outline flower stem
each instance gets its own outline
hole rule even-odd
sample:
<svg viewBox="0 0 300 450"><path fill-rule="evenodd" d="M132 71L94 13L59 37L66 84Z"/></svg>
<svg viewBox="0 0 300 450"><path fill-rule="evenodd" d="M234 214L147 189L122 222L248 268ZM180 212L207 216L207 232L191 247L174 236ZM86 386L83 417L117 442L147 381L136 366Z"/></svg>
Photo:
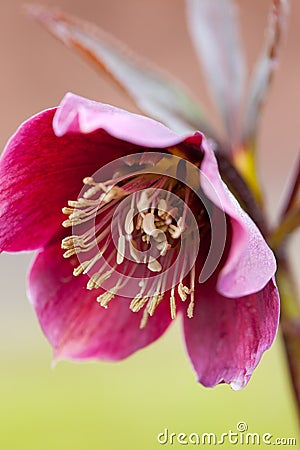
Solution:
<svg viewBox="0 0 300 450"><path fill-rule="evenodd" d="M281 321L280 323L290 378L299 420L300 422L300 305L297 300L298 294L296 286L288 260L286 252L286 238L297 226L299 217L298 200L297 195L300 183L299 170L296 174L293 186L288 196L282 215L283 219L281 224L276 231L270 234L265 212L261 209L258 201L247 183L224 153L220 151L216 153L220 172L223 179L231 190L237 197L244 208L258 226L265 237L276 254L278 264L277 281L281 299Z"/></svg>
<svg viewBox="0 0 300 450"><path fill-rule="evenodd" d="M223 180L239 201L241 205L246 211L259 228L264 236L268 235L268 227L262 207L257 200L254 193L234 165L222 151L217 151L216 156L221 176Z"/></svg>
<svg viewBox="0 0 300 450"><path fill-rule="evenodd" d="M294 397L298 414L298 418L300 422L300 306L297 300L297 288L287 259L285 254L283 254L278 256L278 267L277 278L278 286L281 298L281 327L287 360Z"/></svg>
<svg viewBox="0 0 300 450"><path fill-rule="evenodd" d="M299 157L294 176L293 181L280 215L280 220L278 225L269 238L269 243L272 248L276 250L283 246L286 240L290 234L300 226L300 196L299 192L300 186L300 157Z"/></svg>
<svg viewBox="0 0 300 450"><path fill-rule="evenodd" d="M282 247L287 239L291 234L295 230L299 227L300 223L300 196L299 198L299 205L296 205L295 208L288 210L285 217L282 220L279 226L269 238L269 243L275 252L278 248Z"/></svg>
<svg viewBox="0 0 300 450"><path fill-rule="evenodd" d="M299 191L300 185L300 154L299 156L299 160L295 172L293 183L291 183L291 188L289 194L288 194L286 203L282 211L281 216L282 221L293 206L296 200L297 195Z"/></svg>

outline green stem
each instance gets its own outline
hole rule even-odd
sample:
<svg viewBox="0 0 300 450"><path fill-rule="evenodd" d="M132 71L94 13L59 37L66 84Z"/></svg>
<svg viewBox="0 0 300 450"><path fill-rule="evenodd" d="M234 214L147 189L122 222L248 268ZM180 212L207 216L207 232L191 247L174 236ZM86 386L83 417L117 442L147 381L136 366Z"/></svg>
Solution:
<svg viewBox="0 0 300 450"><path fill-rule="evenodd" d="M286 216L294 204L296 200L300 185L300 154L299 157L298 164L296 168L293 183L292 181L290 191L288 194L286 202L281 214L281 220L283 220Z"/></svg>
<svg viewBox="0 0 300 450"><path fill-rule="evenodd" d="M299 185L299 172L295 179L294 187L291 192L286 203L285 209L286 215L281 225L276 232L270 235L265 214L260 208L257 200L249 187L233 165L221 151L216 153L221 176L231 190L238 198L241 204L261 230L262 233L276 253L278 263L277 280L281 301L281 321L280 323L292 388L300 422L300 306L297 300L298 296L297 290L288 261L286 253L286 238L296 227L299 217L299 210L293 210L292 207L296 202L296 197Z"/></svg>
<svg viewBox="0 0 300 450"><path fill-rule="evenodd" d="M298 413L298 417L300 421L300 307L297 300L298 296L297 290L288 261L285 254L278 256L278 266L277 279L281 300L281 327L285 349L295 401Z"/></svg>
<svg viewBox="0 0 300 450"><path fill-rule="evenodd" d="M282 220L280 224L273 234L269 237L269 243L273 250L276 250L283 246L285 242L292 232L298 228L300 224L300 201L298 206L286 212L286 216Z"/></svg>

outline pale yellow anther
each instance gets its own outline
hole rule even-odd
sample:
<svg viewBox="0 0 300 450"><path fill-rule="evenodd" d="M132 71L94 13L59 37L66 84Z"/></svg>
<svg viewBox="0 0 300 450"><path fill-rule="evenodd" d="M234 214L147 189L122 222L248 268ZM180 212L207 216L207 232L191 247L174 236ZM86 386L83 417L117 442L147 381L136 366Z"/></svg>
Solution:
<svg viewBox="0 0 300 450"><path fill-rule="evenodd" d="M90 262L88 261L84 261L86 262L81 263L78 267L74 268L73 273L74 276L78 276L84 272L88 266Z"/></svg>
<svg viewBox="0 0 300 450"><path fill-rule="evenodd" d="M170 224L169 226L169 230L170 234L171 235L173 239L178 239L182 234L184 230L182 222L182 217L180 217L177 223L177 225Z"/></svg>
<svg viewBox="0 0 300 450"><path fill-rule="evenodd" d="M150 316L154 316L153 315L155 311L155 310L163 298L163 294L159 293L156 293L150 300L147 306L147 310Z"/></svg>
<svg viewBox="0 0 300 450"><path fill-rule="evenodd" d="M88 198L92 197L100 191L103 189L101 187L98 183L87 190L83 195L84 199L90 199Z"/></svg>
<svg viewBox="0 0 300 450"><path fill-rule="evenodd" d="M185 287L181 281L178 286L178 293L182 301L186 301L187 297L188 293L189 295L189 290L186 286Z"/></svg>
<svg viewBox="0 0 300 450"><path fill-rule="evenodd" d="M131 240L129 243L129 248L131 257L138 263L140 263L141 262L140 253L134 246L133 242Z"/></svg>
<svg viewBox="0 0 300 450"><path fill-rule="evenodd" d="M77 250L76 248L72 248L63 253L63 257L67 259L68 258L69 258L74 255L77 254Z"/></svg>
<svg viewBox="0 0 300 450"><path fill-rule="evenodd" d="M68 236L62 240L61 247L63 249L69 249L74 247L75 240L74 239L75 236Z"/></svg>
<svg viewBox="0 0 300 450"><path fill-rule="evenodd" d="M176 306L175 291L173 287L171 291L170 302L170 306L171 318L174 320L176 317Z"/></svg>
<svg viewBox="0 0 300 450"><path fill-rule="evenodd" d="M147 266L150 271L155 272L160 272L162 269L162 267L160 263L155 259L151 257L150 256Z"/></svg>
<svg viewBox="0 0 300 450"><path fill-rule="evenodd" d="M138 215L137 219L136 230L140 230L142 226L143 220L142 216L140 215Z"/></svg>
<svg viewBox="0 0 300 450"><path fill-rule="evenodd" d="M113 271L114 270L110 270L102 274L98 273L98 272L92 275L87 284L87 289L90 290L101 287L101 285L105 280L109 279Z"/></svg>
<svg viewBox="0 0 300 450"><path fill-rule="evenodd" d="M138 304L139 306L141 299L142 301L142 296L143 295L139 294L135 296L131 302L129 307L131 311L136 312L138 311Z"/></svg>
<svg viewBox="0 0 300 450"><path fill-rule="evenodd" d="M183 233L185 229L185 219L182 217L181 216L178 220L178 223L177 224L180 229L181 229L181 233Z"/></svg>
<svg viewBox="0 0 300 450"><path fill-rule="evenodd" d="M142 227L145 233L149 235L151 235L156 229L156 227L154 223L154 215L151 213L147 213L144 218L143 221Z"/></svg>
<svg viewBox="0 0 300 450"><path fill-rule="evenodd" d="M157 246L163 244L165 244L167 241L165 234L159 229L158 228L154 234L153 232L153 237Z"/></svg>
<svg viewBox="0 0 300 450"><path fill-rule="evenodd" d="M194 299L195 283L195 266L193 266L190 273L190 277L191 287L189 291L190 297L191 297L187 312L188 317L191 318L193 317L194 307L195 297Z"/></svg>
<svg viewBox="0 0 300 450"><path fill-rule="evenodd" d="M94 200L82 198L80 198L76 201L68 201L68 206L74 208L81 208L94 206L98 206L99 204L99 199Z"/></svg>
<svg viewBox="0 0 300 450"><path fill-rule="evenodd" d="M83 179L83 183L86 185L95 185L96 183L92 177L86 177Z"/></svg>
<svg viewBox="0 0 300 450"><path fill-rule="evenodd" d="M149 206L149 199L146 192L144 191L142 191L142 192L137 203L137 208L140 212L148 210Z"/></svg>
<svg viewBox="0 0 300 450"><path fill-rule="evenodd" d="M66 228L70 227L74 224L68 219L64 221L63 220L62 226Z"/></svg>
<svg viewBox="0 0 300 450"><path fill-rule="evenodd" d="M125 242L126 244L125 236L121 234L118 239L117 257L117 265L122 264L123 260L124 262L125 250Z"/></svg>
<svg viewBox="0 0 300 450"><path fill-rule="evenodd" d="M187 314L189 318L192 318L193 317L194 307L194 291L190 291L191 299L187 310Z"/></svg>
<svg viewBox="0 0 300 450"><path fill-rule="evenodd" d="M104 251L104 248L103 250L96 254L94 257L87 261L85 261L86 265L86 267L83 273L85 274L89 272L97 261L101 258ZM102 270L101 272L97 272L97 274L102 273Z"/></svg>
<svg viewBox="0 0 300 450"><path fill-rule="evenodd" d="M160 253L161 256L165 256L170 249L171 249L171 245L167 243L166 243L162 249Z"/></svg>
<svg viewBox="0 0 300 450"><path fill-rule="evenodd" d="M109 302L113 299L115 295L118 290L118 287L116 287L106 292L97 297L97 302L99 302L101 306L107 309L108 306L107 306Z"/></svg>
<svg viewBox="0 0 300 450"><path fill-rule="evenodd" d="M106 204L110 202L115 199L123 197L125 193L123 189L122 189L117 186L115 186L110 189L102 196L101 200Z"/></svg>
<svg viewBox="0 0 300 450"><path fill-rule="evenodd" d="M171 246L168 242L165 233L160 230L154 238L155 242L155 247L160 251L160 255L163 256L165 256L167 252L171 247Z"/></svg>
<svg viewBox="0 0 300 450"><path fill-rule="evenodd" d="M73 210L71 214L70 212L69 219L69 220L73 221L77 221L75 220L80 218L88 215L83 211L79 210Z"/></svg>
<svg viewBox="0 0 300 450"><path fill-rule="evenodd" d="M74 208L76 208L78 205L79 200L77 201L73 201L69 200L68 202L68 206ZM63 210L64 212L64 209Z"/></svg>
<svg viewBox="0 0 300 450"><path fill-rule="evenodd" d="M133 233L134 229L134 209L132 208L130 208L126 216L124 224L125 233L129 235Z"/></svg>
<svg viewBox="0 0 300 450"><path fill-rule="evenodd" d="M145 296L144 297L140 294L138 294L131 302L130 306L130 310L134 312L137 312L141 310L145 304L149 301L149 297Z"/></svg>
<svg viewBox="0 0 300 450"><path fill-rule="evenodd" d="M64 214L69 215L73 213L74 211L74 209L73 208L66 207L62 208L63 215Z"/></svg>

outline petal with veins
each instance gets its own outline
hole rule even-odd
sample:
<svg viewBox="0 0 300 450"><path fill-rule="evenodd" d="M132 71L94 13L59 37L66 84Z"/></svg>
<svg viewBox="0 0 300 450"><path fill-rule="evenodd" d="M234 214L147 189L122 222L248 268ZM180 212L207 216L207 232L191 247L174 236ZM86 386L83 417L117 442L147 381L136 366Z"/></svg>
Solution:
<svg viewBox="0 0 300 450"><path fill-rule="evenodd" d="M96 300L97 295L102 294L101 289L90 291L85 289L86 280L84 276L75 278L72 274L72 260L64 260L61 256L61 250L59 244L48 247L39 253L33 263L29 277L29 294L43 330L54 349L54 359L66 358L75 359L98 359L114 361L122 359L154 341L162 335L168 327L172 320L169 313L167 302L162 302L157 308L157 313L148 320L147 326L143 330L139 328L143 312L135 313L129 310L130 299L116 297L111 300L107 309L100 307Z"/></svg>
<svg viewBox="0 0 300 450"><path fill-rule="evenodd" d="M194 314L192 320L184 315L184 328L187 350L198 377L199 382L208 388L223 382L230 383L233 389L241 389L247 384L253 371L259 362L264 351L270 347L277 331L279 315L279 294L272 279L260 292L243 297L234 299L227 299L215 291L213 286L209 283L196 288L195 297L196 297Z"/></svg>

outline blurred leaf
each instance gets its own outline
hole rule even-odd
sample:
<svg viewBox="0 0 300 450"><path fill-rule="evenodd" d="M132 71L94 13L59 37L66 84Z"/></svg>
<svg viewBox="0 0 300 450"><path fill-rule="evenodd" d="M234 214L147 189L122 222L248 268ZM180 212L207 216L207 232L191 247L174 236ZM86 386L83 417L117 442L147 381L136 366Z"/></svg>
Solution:
<svg viewBox="0 0 300 450"><path fill-rule="evenodd" d="M227 186L239 202L242 207L249 215L256 224L264 236L268 234L268 227L263 212L247 182L245 180L230 159L225 155L217 151L216 156L220 173L223 180Z"/></svg>
<svg viewBox="0 0 300 450"><path fill-rule="evenodd" d="M258 204L262 207L263 199L262 194L259 182L257 176L255 161L255 153L253 147L243 148L245 147L240 147L235 152L233 156L235 166L243 177L251 190Z"/></svg>
<svg viewBox="0 0 300 450"><path fill-rule="evenodd" d="M286 240L291 233L300 227L300 198L299 196L297 202L294 208L290 209L276 230L271 237L269 242L272 248L275 249L279 248Z"/></svg>
<svg viewBox="0 0 300 450"><path fill-rule="evenodd" d="M285 251L281 251L279 255L277 255L278 267L276 278L279 290L281 301L281 329L288 366L290 376L291 386L293 390L294 398L297 407L298 419L300 418L300 313L298 289L290 266L286 256Z"/></svg>
<svg viewBox="0 0 300 450"><path fill-rule="evenodd" d="M259 127L261 111L268 92L277 63L279 46L285 26L288 12L288 4L289 0L273 0L267 30L266 41L261 55L255 67L250 88L239 141L241 145L237 147L233 156L235 165L247 182L255 196L258 203L263 207L263 201L261 189L257 174L255 160L257 131Z"/></svg>
<svg viewBox="0 0 300 450"><path fill-rule="evenodd" d="M293 181L290 184L288 195L280 218L284 218L290 209L294 207L296 202L299 201L300 181L300 154L298 157L298 164L295 165L295 172L293 177ZM298 198L297 200L297 196L298 194Z"/></svg>
<svg viewBox="0 0 300 450"><path fill-rule="evenodd" d="M299 157L298 164L296 167L294 178L291 184L289 192L281 215L281 220L277 228L274 232L270 239L270 243L275 250L282 245L290 234L297 229L300 225L300 159Z"/></svg>
<svg viewBox="0 0 300 450"><path fill-rule="evenodd" d="M286 24L288 12L289 0L273 0L271 12L270 13L265 44L261 55L257 62L253 75L244 119L242 141L247 149L255 147L255 142L260 120L261 110L267 96L274 72L277 67L278 52L284 29Z"/></svg>
<svg viewBox="0 0 300 450"><path fill-rule="evenodd" d="M26 8L30 16L39 22L53 35L66 45L89 59L99 69L105 73L125 91L135 102L141 111L163 122L174 130L180 133L198 129L212 136L213 133L201 108L197 106L187 89L166 73L153 67L150 63L137 56L121 43L100 29L88 23L82 21L60 11L41 6L30 6Z"/></svg>
<svg viewBox="0 0 300 450"><path fill-rule="evenodd" d="M238 118L244 87L245 74L246 70L244 58L244 54L241 48L241 41L236 19L236 12L232 0L187 0L187 13L189 30L199 59L202 64L212 97L220 113L227 132L228 141L231 148L235 147L237 139L238 127Z"/></svg>

